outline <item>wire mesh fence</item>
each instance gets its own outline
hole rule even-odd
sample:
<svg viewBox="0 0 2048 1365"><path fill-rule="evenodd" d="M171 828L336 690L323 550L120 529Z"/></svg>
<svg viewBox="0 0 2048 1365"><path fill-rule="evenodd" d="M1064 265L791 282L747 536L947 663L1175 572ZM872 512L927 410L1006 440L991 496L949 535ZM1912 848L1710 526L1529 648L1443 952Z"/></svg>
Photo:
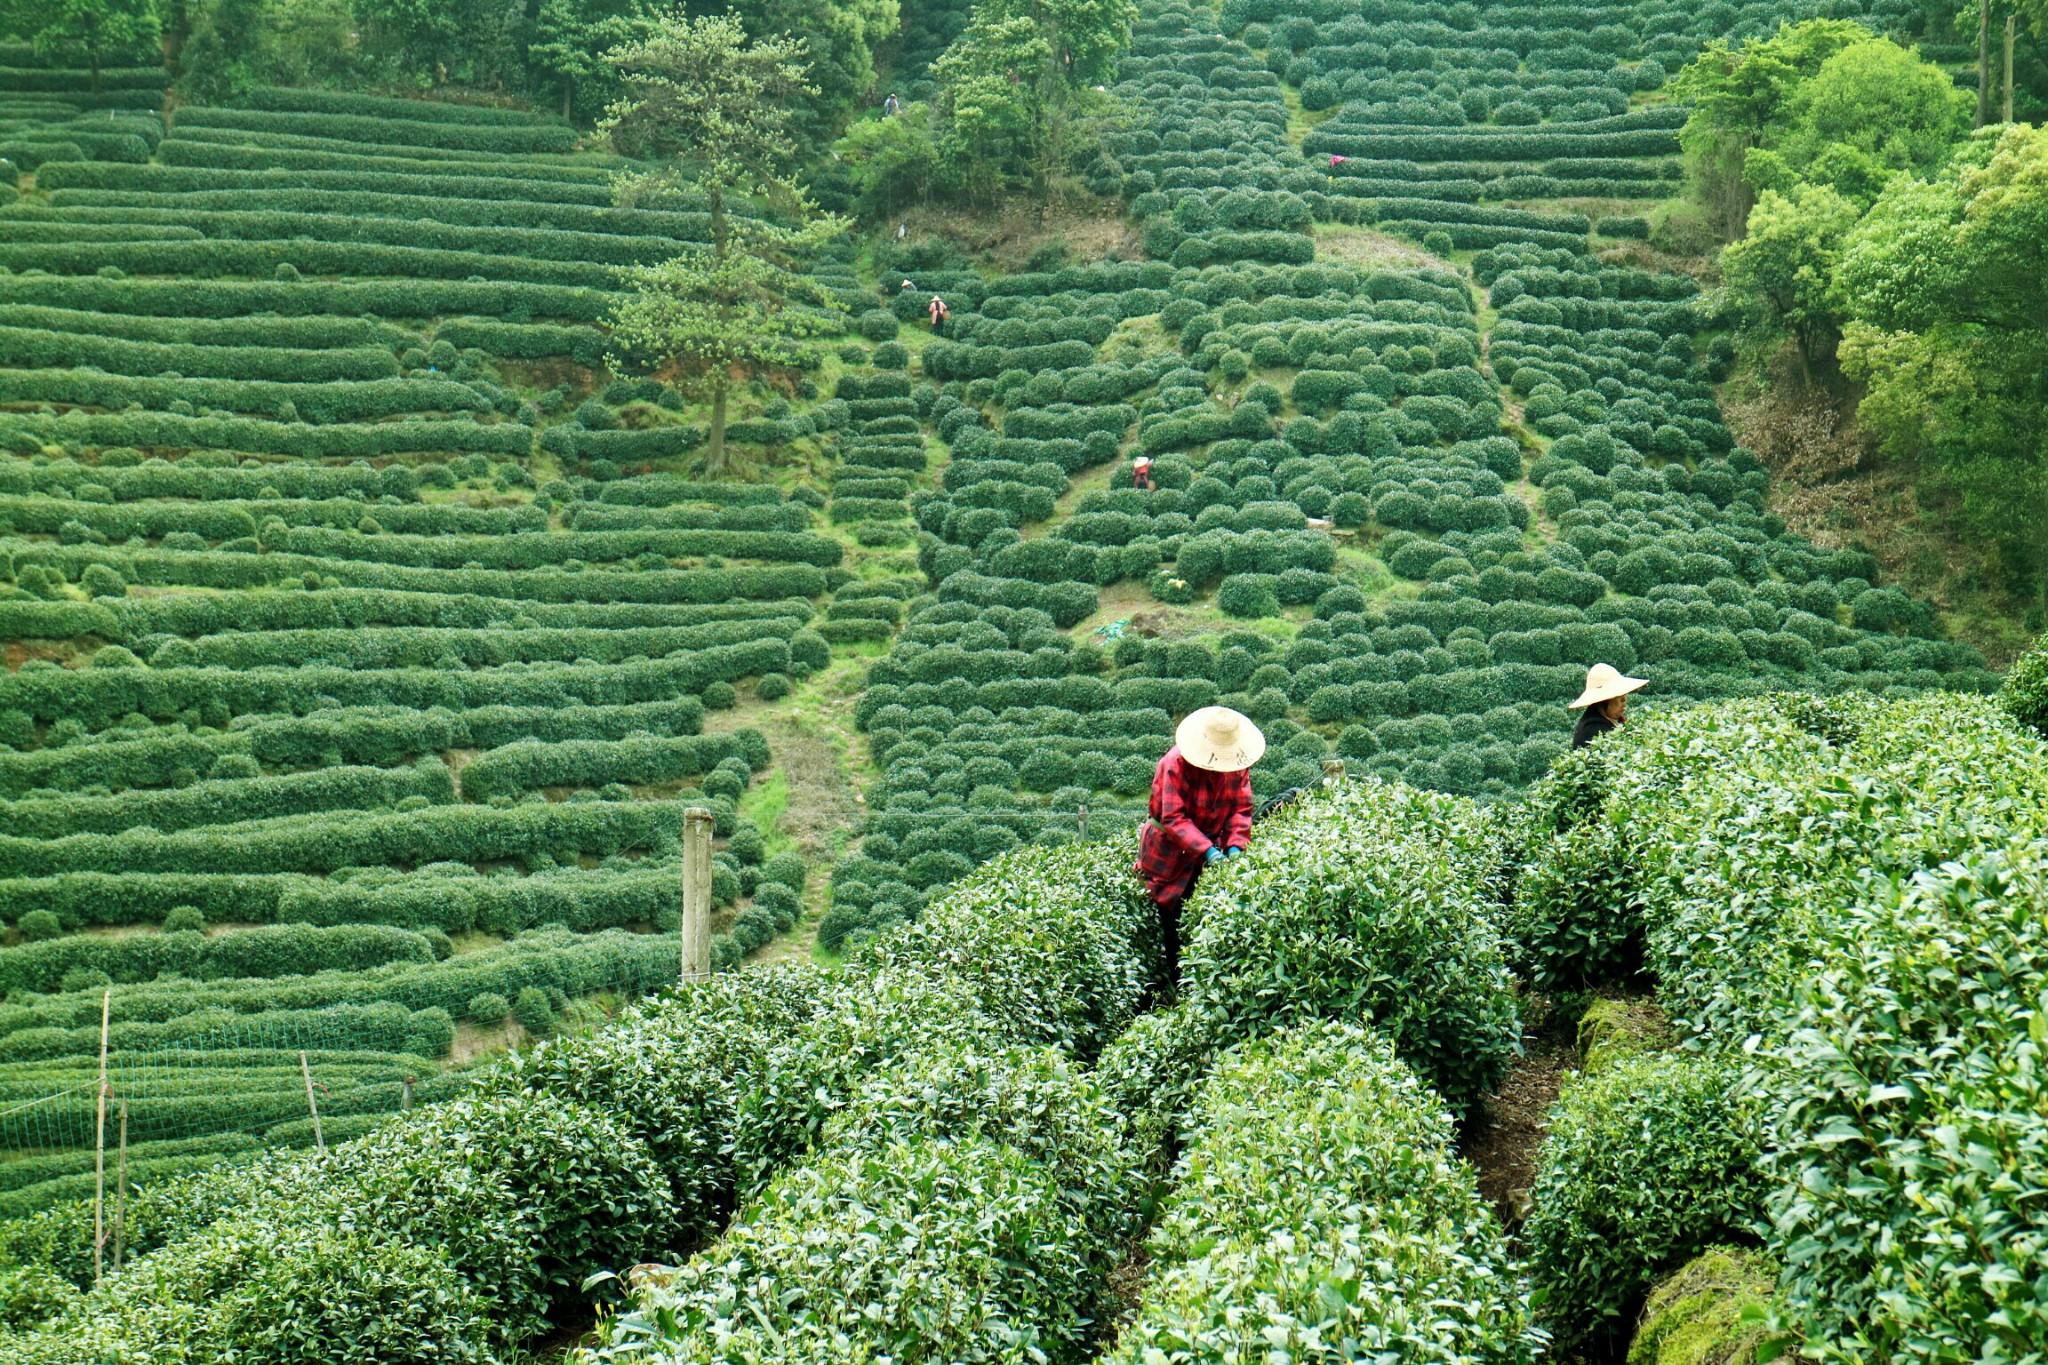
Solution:
<svg viewBox="0 0 2048 1365"><path fill-rule="evenodd" d="M103 1148L111 1170L123 1150L130 1182L152 1181L278 1146L311 1146L317 1130L328 1143L354 1136L414 1103L441 1097L462 1083L429 1056L362 1049L348 1022L302 1013L232 1018L169 1046L128 1050L109 1047L105 1075L107 1106L102 1114L100 1066L96 1054L0 1064L0 1217L16 1216L57 1201L93 1195Z"/></svg>

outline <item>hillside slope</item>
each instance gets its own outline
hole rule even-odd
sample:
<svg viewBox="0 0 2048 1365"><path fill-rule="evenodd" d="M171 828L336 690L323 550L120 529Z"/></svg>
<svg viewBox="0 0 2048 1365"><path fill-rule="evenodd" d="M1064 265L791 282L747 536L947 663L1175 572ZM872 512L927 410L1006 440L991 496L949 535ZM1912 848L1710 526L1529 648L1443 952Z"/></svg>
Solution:
<svg viewBox="0 0 2048 1365"><path fill-rule="evenodd" d="M602 326L623 266L660 259L705 231L694 203L614 208L609 158L561 119L461 104L263 88L225 108L164 105L149 67L103 73L104 94L10 46L0 176L21 190L0 212L0 794L11 822L0 840L0 1067L5 1212L76 1195L91 1168L99 1010L111 987L116 1095L130 1102L138 1180L313 1137L296 1052L315 1054L335 1136L463 1084L451 1065L672 979L680 809L701 800L717 812L721 967L807 918L833 951L905 919L989 857L1132 824L1177 715L1216 700L1252 713L1273 740L1259 794L1314 781L1332 756L1373 777L1497 802L1542 776L1565 747L1563 704L1595 657L1652 677L1646 707L1774 691L1984 691L1992 675L1858 552L1817 549L1767 513L1768 477L1715 410L1694 282L1641 264L1642 211L1674 184L1679 122L1659 87L1707 38L1758 33L1811 7L1289 5L1148 0L1114 93L1130 114L1087 178L1126 204L1143 256L998 273L935 238L835 249L811 267L850 314L828 357L796 384L744 394L731 435L759 477L714 483L694 463L704 416L663 383L609 372ZM953 305L943 337L920 320L932 291ZM1155 457L1155 491L1128 487L1133 454Z"/></svg>

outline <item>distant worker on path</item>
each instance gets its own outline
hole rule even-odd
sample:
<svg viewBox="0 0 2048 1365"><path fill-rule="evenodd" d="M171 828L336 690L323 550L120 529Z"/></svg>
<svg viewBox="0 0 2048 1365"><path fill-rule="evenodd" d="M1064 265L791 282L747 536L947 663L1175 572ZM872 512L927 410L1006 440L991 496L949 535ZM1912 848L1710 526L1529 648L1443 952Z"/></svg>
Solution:
<svg viewBox="0 0 2048 1365"><path fill-rule="evenodd" d="M1139 490L1149 491L1154 488L1151 471L1153 462L1150 457L1141 455L1133 461L1133 487Z"/></svg>
<svg viewBox="0 0 2048 1365"><path fill-rule="evenodd" d="M1252 720L1230 708L1214 706L1192 712L1177 727L1175 742L1156 767L1135 870L1145 883L1159 915L1167 983L1178 983L1181 907L1206 865L1242 854L1250 839L1254 807L1249 770L1264 753L1265 739Z"/></svg>
<svg viewBox="0 0 2048 1365"><path fill-rule="evenodd" d="M1567 708L1581 712L1572 740L1574 749L1585 746L1598 736L1620 728L1624 723L1628 695L1648 684L1647 680L1625 676L1609 664L1599 663L1589 668L1584 692Z"/></svg>
<svg viewBox="0 0 2048 1365"><path fill-rule="evenodd" d="M884 101L883 112L885 117L893 117L900 113L900 103L897 95L891 92Z"/></svg>
<svg viewBox="0 0 2048 1365"><path fill-rule="evenodd" d="M942 298L935 293L931 298L928 307L932 328L935 334L939 332L950 315L950 310Z"/></svg>

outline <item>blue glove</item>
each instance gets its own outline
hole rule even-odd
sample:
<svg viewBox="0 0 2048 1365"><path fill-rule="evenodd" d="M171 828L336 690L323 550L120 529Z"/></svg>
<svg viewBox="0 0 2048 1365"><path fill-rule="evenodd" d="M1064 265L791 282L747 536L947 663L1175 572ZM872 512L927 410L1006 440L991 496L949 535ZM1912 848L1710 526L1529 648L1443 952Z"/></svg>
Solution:
<svg viewBox="0 0 2048 1365"><path fill-rule="evenodd" d="M1213 845L1205 851L1203 858L1205 865L1220 861L1226 856L1224 851Z"/></svg>
<svg viewBox="0 0 2048 1365"><path fill-rule="evenodd" d="M1225 858L1235 858L1245 852L1244 846L1232 846L1225 851Z"/></svg>

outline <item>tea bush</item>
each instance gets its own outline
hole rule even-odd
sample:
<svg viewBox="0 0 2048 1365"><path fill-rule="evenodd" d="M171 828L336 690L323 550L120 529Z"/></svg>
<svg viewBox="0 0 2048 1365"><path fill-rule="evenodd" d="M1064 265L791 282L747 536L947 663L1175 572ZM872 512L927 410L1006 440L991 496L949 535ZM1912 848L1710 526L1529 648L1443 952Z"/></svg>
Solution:
<svg viewBox="0 0 2048 1365"><path fill-rule="evenodd" d="M1519 1044L1520 1024L1486 886L1498 851L1482 813L1454 799L1400 789L1367 778L1304 802L1299 815L1269 827L1244 858L1208 873L1187 905L1183 975L1187 995L1228 1037L1246 1035L1271 1021L1322 1017L1370 1023L1461 1113L1497 1084Z"/></svg>
<svg viewBox="0 0 2048 1365"><path fill-rule="evenodd" d="M1591 1352L1632 1328L1634 1309L1656 1278L1714 1244L1745 1238L1759 1223L1766 1186L1761 1165L1762 1134L1757 1109L1733 1067L1671 1054L1653 1053L1624 1059L1567 1087L1553 1111L1531 1197L1535 1209L1525 1226L1539 1317L1562 1351Z"/></svg>
<svg viewBox="0 0 2048 1365"><path fill-rule="evenodd" d="M1539 1346L1507 1247L1468 1170L1452 1153L1450 1115L1382 1040L1355 1025L1319 1022L1281 1031L1225 1054L1196 1099L1188 1147L1149 1243L1150 1275L1136 1318L1122 1328L1108 1359L1134 1363L1185 1353L1189 1359L1322 1348L1335 1341L1371 1342L1375 1349L1481 1360L1532 1361Z"/></svg>

